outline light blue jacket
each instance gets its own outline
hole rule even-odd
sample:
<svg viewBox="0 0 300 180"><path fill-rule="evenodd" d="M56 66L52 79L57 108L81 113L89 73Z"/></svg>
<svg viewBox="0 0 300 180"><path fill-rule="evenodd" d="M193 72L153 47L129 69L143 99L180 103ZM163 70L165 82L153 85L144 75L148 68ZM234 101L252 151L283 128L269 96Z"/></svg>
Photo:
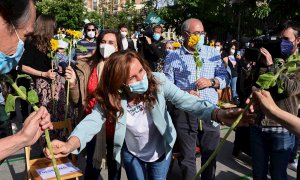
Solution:
<svg viewBox="0 0 300 180"><path fill-rule="evenodd" d="M166 78L166 76L162 73L153 73L154 77L158 81L159 85L159 89L157 95L157 101L153 108L149 111L156 127L163 137L162 142L162 146L164 146L167 159L170 154L176 139L176 131L166 107L166 101L168 100L178 108L196 115L200 117L203 120L209 121L212 119L211 116L212 111L215 109L215 105L206 100L202 100L195 96L193 96L186 92L180 89ZM87 142L89 142L101 129L104 124L105 120L101 109L99 105L96 105L91 114L87 115L76 127L70 136L75 136L79 138L80 142L80 148L71 153L77 154L85 147ZM114 157L120 164L121 156L121 149L123 145L125 139L126 127L126 116L127 100L122 98L121 103L124 110L124 115L119 118L115 128L114 143Z"/></svg>

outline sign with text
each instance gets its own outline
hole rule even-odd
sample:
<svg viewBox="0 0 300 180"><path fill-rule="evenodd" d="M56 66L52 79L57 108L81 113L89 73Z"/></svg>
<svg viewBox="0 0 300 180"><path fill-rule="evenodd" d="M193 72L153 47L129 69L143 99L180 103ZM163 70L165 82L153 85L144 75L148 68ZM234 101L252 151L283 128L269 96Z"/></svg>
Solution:
<svg viewBox="0 0 300 180"><path fill-rule="evenodd" d="M78 171L79 171L79 168L75 167L70 161L69 163L61 164L57 165L58 168L61 175L63 175ZM42 179L46 179L55 177L55 174L53 166L49 167L37 169L36 170L40 177L41 175Z"/></svg>

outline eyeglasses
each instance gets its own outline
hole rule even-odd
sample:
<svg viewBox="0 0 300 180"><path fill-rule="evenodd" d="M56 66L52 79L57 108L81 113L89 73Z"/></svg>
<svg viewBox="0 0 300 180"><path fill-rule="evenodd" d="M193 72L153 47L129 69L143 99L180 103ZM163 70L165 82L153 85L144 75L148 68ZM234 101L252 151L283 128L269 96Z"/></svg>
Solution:
<svg viewBox="0 0 300 180"><path fill-rule="evenodd" d="M188 31L185 31L189 36L194 35L198 36L196 35L203 36L204 35L205 37L206 33L207 32L202 31L202 32L197 31L192 33Z"/></svg>
<svg viewBox="0 0 300 180"><path fill-rule="evenodd" d="M87 31L95 31L95 29L87 29Z"/></svg>

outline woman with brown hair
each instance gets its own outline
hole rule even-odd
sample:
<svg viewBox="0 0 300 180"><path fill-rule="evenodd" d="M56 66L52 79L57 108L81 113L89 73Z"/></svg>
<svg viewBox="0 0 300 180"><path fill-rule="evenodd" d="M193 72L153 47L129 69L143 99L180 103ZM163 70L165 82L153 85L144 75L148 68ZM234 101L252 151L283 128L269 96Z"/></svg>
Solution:
<svg viewBox="0 0 300 180"><path fill-rule="evenodd" d="M168 80L164 74L152 72L147 64L136 52L130 51L122 51L113 54L104 66L101 80L95 92L96 99L98 103L91 113L82 120L75 128L67 142L64 142L56 140L52 141L53 149L55 157L67 156L70 152L77 153L84 149L87 142L98 132L107 121L112 120L115 125L114 145L113 154L116 161L120 164L122 158L128 179L132 180L137 179L166 179L167 174L170 162L172 149L176 139L176 131L166 107L166 101L168 100L180 109L193 113L202 119L208 121L212 119L220 123L231 124L236 117L241 113L241 109L236 111L217 109L213 104L208 101L203 100L180 89ZM252 122L252 115L247 115L245 120L240 123L246 125ZM45 154L50 157L48 149L46 149Z"/></svg>
<svg viewBox="0 0 300 180"><path fill-rule="evenodd" d="M51 59L47 55L50 51L50 41L54 36L56 27L56 23L54 17L47 15L40 15L36 20L33 33L25 43L25 51L19 63L21 70L27 74L31 75L34 81L36 90L37 90L39 98L39 105L45 106L51 115L51 120L55 122L56 121L61 121L64 119L65 109L65 78L57 73L52 71L51 66ZM53 136L57 138L57 136L63 139L66 135L61 132L63 131L56 131ZM68 117L73 116L73 112L70 104L68 115ZM54 86L55 88L53 96L51 86L51 80L54 80ZM52 104L55 103L55 106Z"/></svg>
<svg viewBox="0 0 300 180"><path fill-rule="evenodd" d="M77 60L77 64L75 71L70 67L67 68L66 73L66 78L70 80L70 98L72 102L79 105L79 112L78 117L80 121L86 114L90 114L96 103L95 97L93 99L93 94L100 80L101 74L104 64L111 54L122 49L122 43L120 34L118 32L111 30L105 30L96 38L96 49L92 56L85 59ZM119 168L116 167L116 163L113 158L112 153L113 145L114 125L111 123L105 126L87 145L87 163L84 178L88 180L93 179L98 179L101 169L105 167L105 162L107 162L108 168L108 175L109 179L120 179L121 172Z"/></svg>

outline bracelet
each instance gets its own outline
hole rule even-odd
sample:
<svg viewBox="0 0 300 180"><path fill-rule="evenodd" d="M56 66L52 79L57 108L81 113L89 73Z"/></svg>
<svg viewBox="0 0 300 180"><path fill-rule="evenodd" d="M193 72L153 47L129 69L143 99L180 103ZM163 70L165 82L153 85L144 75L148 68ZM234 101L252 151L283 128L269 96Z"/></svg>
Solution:
<svg viewBox="0 0 300 180"><path fill-rule="evenodd" d="M43 77L42 73L43 73L41 70L41 77Z"/></svg>
<svg viewBox="0 0 300 180"><path fill-rule="evenodd" d="M219 108L218 107L215 111L214 115L215 117L214 118L216 122L222 125L224 125L224 121L223 123L218 117L218 114L221 109Z"/></svg>

